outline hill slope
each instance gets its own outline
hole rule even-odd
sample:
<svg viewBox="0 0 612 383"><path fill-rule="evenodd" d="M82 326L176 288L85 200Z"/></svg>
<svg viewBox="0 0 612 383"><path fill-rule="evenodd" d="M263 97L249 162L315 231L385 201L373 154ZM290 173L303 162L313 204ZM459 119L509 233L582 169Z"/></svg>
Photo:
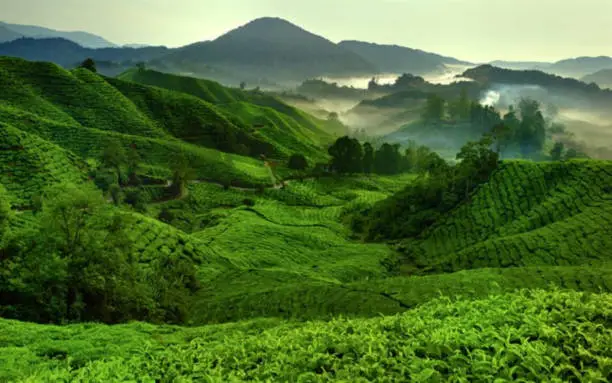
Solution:
<svg viewBox="0 0 612 383"><path fill-rule="evenodd" d="M595 264L611 261L609 249L612 243L612 161L576 160L567 162L539 163L516 161L504 162L500 169L466 201L417 237L408 241L403 245L408 259L419 267L441 271L448 271L486 267L514 267L518 266Z"/></svg>
<svg viewBox="0 0 612 383"><path fill-rule="evenodd" d="M230 71L262 76L274 79L282 79L301 80L315 76L326 75L335 76L376 73L377 69L373 65L354 53L344 49L321 37L306 31L284 20L276 18L261 18L235 29L212 41L197 43L181 48L167 56L164 61L174 63L187 62L220 66Z"/></svg>
<svg viewBox="0 0 612 383"><path fill-rule="evenodd" d="M126 62L133 63L141 61L147 61L155 59L167 54L169 48L163 47L121 48L105 48L95 49L84 47L70 40L58 37L56 38L20 38L0 45L0 56L8 56L17 57L33 61L43 61L52 62L67 68L73 68L87 58L91 58L97 61L106 61L120 63Z"/></svg>
<svg viewBox="0 0 612 383"><path fill-rule="evenodd" d="M116 45L97 35L86 32L78 31L60 31L48 28L38 26L13 24L0 22L0 27L3 26L23 36L38 38L63 38L74 42L82 46L90 48L99 48L116 47Z"/></svg>
<svg viewBox="0 0 612 383"><path fill-rule="evenodd" d="M546 68L547 72L559 74L561 75L579 78L588 74L604 69L612 69L612 57L604 56L597 57L580 57L569 59L561 60L551 65L550 67Z"/></svg>
<svg viewBox="0 0 612 383"><path fill-rule="evenodd" d="M597 84L602 88L612 88L612 69L604 69L588 75L581 78L581 81L588 83L593 82Z"/></svg>
<svg viewBox="0 0 612 383"><path fill-rule="evenodd" d="M446 64L470 64L450 57L445 57L440 55L419 50L395 45L382 45L357 41L341 41L338 46L355 53L377 66L380 72L385 73L408 73L416 75L425 74L444 70Z"/></svg>
<svg viewBox="0 0 612 383"><path fill-rule="evenodd" d="M109 139L119 140L125 147L134 144L147 164L167 168L172 157L179 152L184 152L190 160L199 178L250 185L270 183L269 173L261 161L218 151L247 154L258 157L261 153L280 160L296 152L304 153L312 162L325 159L326 155L321 144L329 135L320 129L305 115L300 122L276 110L241 101L218 107L200 98L183 93L100 76L84 69L66 71L52 64L28 62L20 59L0 58L0 85L4 91L0 95L0 121L24 132L32 134L79 155L82 159L97 158ZM258 130L253 128L253 122L263 123ZM302 115L296 111L296 118Z"/></svg>
<svg viewBox="0 0 612 383"><path fill-rule="evenodd" d="M0 43L2 43L12 41L17 39L21 37L23 37L23 35L10 29L4 25L0 24Z"/></svg>

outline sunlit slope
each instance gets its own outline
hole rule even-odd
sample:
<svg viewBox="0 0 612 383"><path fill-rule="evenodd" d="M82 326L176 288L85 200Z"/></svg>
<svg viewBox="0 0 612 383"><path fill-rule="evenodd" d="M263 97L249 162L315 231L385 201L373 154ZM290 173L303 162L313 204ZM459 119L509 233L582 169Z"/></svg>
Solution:
<svg viewBox="0 0 612 383"><path fill-rule="evenodd" d="M32 134L26 133L8 124L0 123L0 183L15 197L11 204L19 209L30 206L33 197L40 194L41 190L53 184L65 182L81 183L86 181L86 164L77 156L61 147Z"/></svg>
<svg viewBox="0 0 612 383"><path fill-rule="evenodd" d="M243 107L225 107L213 104L204 98L178 91L159 88L101 76L81 68L69 72L51 63L31 62L14 58L0 58L0 84L3 90L0 99L5 107L24 110L43 118L61 123L149 138L175 139L208 148L257 157L262 153L274 158L285 158L294 153L300 152L315 161L325 159L326 155L322 144L332 140L332 136L305 119L301 122L295 119L303 113L293 109L296 118L289 117L281 112L244 101L239 102ZM264 124L263 131L259 131L254 125Z"/></svg>
<svg viewBox="0 0 612 383"><path fill-rule="evenodd" d="M612 333L606 320L612 313L612 295L533 290L492 296L484 299L452 301L437 299L419 308L398 315L367 319L336 319L332 321L298 323L264 320L191 328L156 326L138 323L114 326L83 324L58 327L0 320L0 332L3 336L0 352L0 380L15 381L167 381L196 380L216 382L263 381L327 382L410 381L490 381L498 378L507 381L609 381L611 364L609 355Z"/></svg>
<svg viewBox="0 0 612 383"><path fill-rule="evenodd" d="M567 162L551 162L539 163L515 161L504 162L487 183L483 185L464 203L423 233L419 239L405 243L405 248L410 260L422 267L448 271L484 267L498 267L548 265L580 265L612 260L612 161L576 160Z"/></svg>
<svg viewBox="0 0 612 383"><path fill-rule="evenodd" d="M118 76L119 79L162 88L192 95L215 105L221 110L228 112L229 118L234 118L250 127L259 126L256 130L264 136L268 137L276 131L281 133L284 137L277 137L272 141L281 143L285 141L286 150L306 150L309 154L311 150L292 146L300 143L306 146L313 145L317 146L330 142L335 135L341 135L346 132L346 128L336 121L320 120L273 97L262 92L236 89L225 87L216 82L208 80L163 73L151 70L133 69Z"/></svg>

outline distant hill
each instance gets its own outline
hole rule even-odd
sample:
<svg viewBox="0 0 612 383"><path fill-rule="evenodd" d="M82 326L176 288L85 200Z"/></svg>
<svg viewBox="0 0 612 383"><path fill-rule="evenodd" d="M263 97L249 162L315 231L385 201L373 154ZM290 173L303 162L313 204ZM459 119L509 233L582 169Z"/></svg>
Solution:
<svg viewBox="0 0 612 383"><path fill-rule="evenodd" d="M10 29L4 25L0 24L0 43L9 42L7 41L12 41L21 37L23 37L23 35Z"/></svg>
<svg viewBox="0 0 612 383"><path fill-rule="evenodd" d="M573 78L566 78L540 71L530 70L521 71L498 68L490 65L484 65L467 70L460 76L472 79L483 86L506 85L527 85L538 86L546 90L551 99L557 107L566 107L577 108L581 107L590 108L597 108L609 111L609 106L612 101L612 91L606 89L602 90L596 84L587 84Z"/></svg>
<svg viewBox="0 0 612 383"><path fill-rule="evenodd" d="M213 41L197 43L178 49L167 56L164 60L171 63L194 63L218 66L233 72L254 74L275 79L302 80L312 77L325 75L334 76L367 75L377 72L377 68L360 56L282 19L274 18L260 18L231 31Z"/></svg>
<svg viewBox="0 0 612 383"><path fill-rule="evenodd" d="M4 27L12 31L18 35L17 37L22 36L37 38L64 38L74 42L84 47L91 48L100 48L117 47L117 45L97 35L86 32L78 31L60 31L43 27L30 25L23 25L0 22L0 27ZM3 40L7 42L11 40ZM0 42L3 41L1 38Z"/></svg>
<svg viewBox="0 0 612 383"><path fill-rule="evenodd" d="M586 75L605 69L612 69L612 57L604 56L597 57L581 57L563 60L556 62L545 70L549 72L565 76L580 78Z"/></svg>
<svg viewBox="0 0 612 383"><path fill-rule="evenodd" d="M445 70L445 64L471 64L454 58L427 52L421 50L404 47L396 45L381 45L372 43L357 41L343 41L338 44L340 47L355 53L367 60L376 66L380 72L387 73L397 73L424 74L441 71Z"/></svg>
<svg viewBox="0 0 612 383"><path fill-rule="evenodd" d="M548 68L553 64L549 62L525 61L526 62L518 61L509 61L498 60L488 63L491 65L497 67L506 69L521 70L541 70L545 71Z"/></svg>
<svg viewBox="0 0 612 383"><path fill-rule="evenodd" d="M0 56L8 56L17 57L32 61L43 61L52 62L67 68L73 68L85 59L89 57L97 61L106 61L118 63L127 62L132 64L141 61L148 61L162 56L168 53L168 48L164 47L122 48L102 48L98 49L86 48L74 42L64 38L48 38L44 39L26 38L20 38L0 45ZM102 69L101 73L106 74Z"/></svg>
<svg viewBox="0 0 612 383"><path fill-rule="evenodd" d="M612 68L610 69L604 69L588 75L581 78L581 81L588 83L595 83L602 88L612 88Z"/></svg>

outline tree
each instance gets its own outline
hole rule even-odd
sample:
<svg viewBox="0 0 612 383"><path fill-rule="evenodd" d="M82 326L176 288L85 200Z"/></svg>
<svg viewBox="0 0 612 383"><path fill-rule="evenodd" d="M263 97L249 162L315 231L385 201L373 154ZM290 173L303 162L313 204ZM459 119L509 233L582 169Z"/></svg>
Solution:
<svg viewBox="0 0 612 383"><path fill-rule="evenodd" d="M485 181L489 177L493 170L497 168L499 160L498 154L490 148L493 142L493 137L490 135L486 135L476 142L469 142L463 146L455 158L462 161L459 165L459 174L463 177L463 181L465 185L465 198L468 198L470 192L475 185Z"/></svg>
<svg viewBox="0 0 612 383"><path fill-rule="evenodd" d="M80 65L80 67L88 70L92 72L97 73L97 70L96 65L94 60L90 58L86 58Z"/></svg>
<svg viewBox="0 0 612 383"><path fill-rule="evenodd" d="M308 168L308 163L306 157L302 154L295 154L291 155L288 161L288 167L293 170L300 170L300 171L304 170Z"/></svg>
<svg viewBox="0 0 612 383"><path fill-rule="evenodd" d="M137 172L140 170L140 166L141 158L136 149L135 145L132 145L129 150L127 154L127 158L126 160L127 164L128 178L128 184L134 186L139 186L141 182Z"/></svg>
<svg viewBox="0 0 612 383"><path fill-rule="evenodd" d="M139 62L136 64L136 68L139 70L137 71L145 71L146 69L146 64L143 62Z"/></svg>
<svg viewBox="0 0 612 383"><path fill-rule="evenodd" d="M247 85L245 81L242 81L240 84L240 88L241 90L245 90Z"/></svg>
<svg viewBox="0 0 612 383"><path fill-rule="evenodd" d="M554 161L560 161L563 157L564 148L564 144L561 142L555 142L554 146L553 147L550 152L551 159Z"/></svg>
<svg viewBox="0 0 612 383"><path fill-rule="evenodd" d="M120 144L118 140L111 140L104 149L102 155L102 161L103 165L107 167L115 170L117 177L118 183L121 184L122 182L122 178L121 167L125 164L127 160L126 155L123 149Z"/></svg>
<svg viewBox="0 0 612 383"><path fill-rule="evenodd" d="M180 152L172 159L171 166L173 173L171 187L171 192L175 197L180 198L184 196L186 192L186 188L187 184L194 176L193 171L189 165L187 158L184 153Z"/></svg>
<svg viewBox="0 0 612 383"><path fill-rule="evenodd" d="M338 113L336 112L330 112L328 115L327 119L330 121L338 121L339 117Z"/></svg>
<svg viewBox="0 0 612 383"><path fill-rule="evenodd" d="M438 122L442 120L444 116L445 106L445 100L439 96L435 94L430 94L427 99L425 109L422 116L426 122Z"/></svg>
<svg viewBox="0 0 612 383"><path fill-rule="evenodd" d="M502 122L494 126L492 130L492 134L495 140L495 144L496 150L497 155L501 157L501 154L510 144L512 136L512 132L510 127L506 125Z"/></svg>
<svg viewBox="0 0 612 383"><path fill-rule="evenodd" d="M336 142L328 149L328 153L332 156L332 160L331 165L333 169L339 173L360 173L363 169L363 150L361 145L357 139L355 139L345 136L336 140Z"/></svg>
<svg viewBox="0 0 612 383"><path fill-rule="evenodd" d="M363 146L363 153L364 151L363 160L363 169L364 173L369 174L373 171L374 163L375 159L374 154L374 150L372 146L369 142L366 142Z"/></svg>
<svg viewBox="0 0 612 383"><path fill-rule="evenodd" d="M7 240L9 227L9 223L12 213L9 195L4 186L0 184L0 252Z"/></svg>
<svg viewBox="0 0 612 383"><path fill-rule="evenodd" d="M395 174L399 173L401 165L402 159L401 155L399 152L399 144L392 145L385 142L375 153L374 166L376 172L380 174Z"/></svg>

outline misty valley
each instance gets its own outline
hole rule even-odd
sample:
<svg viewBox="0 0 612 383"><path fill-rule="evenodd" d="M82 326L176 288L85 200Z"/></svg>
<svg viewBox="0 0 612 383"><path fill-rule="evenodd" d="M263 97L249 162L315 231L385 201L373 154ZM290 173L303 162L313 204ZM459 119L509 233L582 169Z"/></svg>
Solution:
<svg viewBox="0 0 612 383"><path fill-rule="evenodd" d="M488 61L452 57L405 46L352 40L333 41L321 35L355 31L347 24L328 22L330 15L320 16L321 36L298 26L306 8L290 22L280 17L258 17L227 32L212 15L233 8L227 4L214 6L198 27L220 36L200 41L189 33L189 16L198 6L181 0L179 9L150 4L140 11L144 28L165 13L180 24L166 33L184 33L192 44L171 46L148 44L118 44L92 32L104 24L92 24L90 33L21 23L19 4L7 5L9 22L0 22L0 382L611 382L612 374L612 56L577 56L569 49L564 59L546 61L534 52L531 61L509 61L503 43ZM120 24L134 6L125 4L123 16L114 10L101 17L130 41L138 32ZM62 25L63 10L84 16L96 6L63 4L47 17ZM387 2L371 20L392 20L403 2ZM439 38L459 45L448 29ZM254 8L239 8L250 16Z"/></svg>

